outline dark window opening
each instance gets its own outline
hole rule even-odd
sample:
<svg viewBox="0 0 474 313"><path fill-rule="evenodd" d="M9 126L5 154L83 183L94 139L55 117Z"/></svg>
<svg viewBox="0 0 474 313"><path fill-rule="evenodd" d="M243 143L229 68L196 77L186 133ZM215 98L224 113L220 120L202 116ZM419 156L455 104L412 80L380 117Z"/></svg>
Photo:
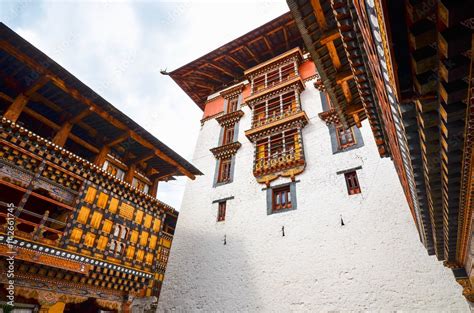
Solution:
<svg viewBox="0 0 474 313"><path fill-rule="evenodd" d="M227 182L230 180L231 170L231 165L232 159L230 158L224 158L226 159L221 159L219 162L219 169L217 182L219 183L223 182Z"/></svg>
<svg viewBox="0 0 474 313"><path fill-rule="evenodd" d="M285 209L291 209L292 207L292 202L291 197L290 186L288 185L283 187L274 189L273 191L272 204L272 210L273 212Z"/></svg>
<svg viewBox="0 0 474 313"><path fill-rule="evenodd" d="M350 195L352 195L361 193L361 189L359 184L356 171L351 171L353 172L344 173L349 196Z"/></svg>
<svg viewBox="0 0 474 313"><path fill-rule="evenodd" d="M336 128L338 143L340 149L343 149L351 146L355 144L355 141L353 132L351 128L347 129L344 129L344 128L340 126Z"/></svg>
<svg viewBox="0 0 474 313"><path fill-rule="evenodd" d="M226 201L223 201L218 203L218 211L217 220L218 222L223 221L225 220L226 208Z"/></svg>

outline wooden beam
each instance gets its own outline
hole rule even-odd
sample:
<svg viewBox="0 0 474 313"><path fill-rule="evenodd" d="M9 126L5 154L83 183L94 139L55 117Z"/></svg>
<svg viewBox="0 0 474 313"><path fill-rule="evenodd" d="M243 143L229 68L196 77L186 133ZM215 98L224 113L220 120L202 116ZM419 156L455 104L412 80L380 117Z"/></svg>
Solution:
<svg viewBox="0 0 474 313"><path fill-rule="evenodd" d="M0 92L0 98L5 100L9 102L13 102L15 100L6 94L2 92Z"/></svg>
<svg viewBox="0 0 474 313"><path fill-rule="evenodd" d="M56 86L76 100L83 103L99 116L114 126L125 131L130 131L130 134L133 139L145 147L155 150L157 155L165 161L175 166L185 175L194 180L195 176L174 160L155 147L149 142L133 131L123 122L114 117L88 98L82 95L78 90L67 85L63 80L56 76L37 62L26 55L10 44L8 41L0 40L0 48L16 58L34 70L42 75L49 75L51 82L55 84ZM100 151L94 147L95 153Z"/></svg>
<svg viewBox="0 0 474 313"><path fill-rule="evenodd" d="M71 130L74 124L70 122L65 122L61 127L54 137L53 136L52 142L62 147L64 146L67 140Z"/></svg>
<svg viewBox="0 0 474 313"><path fill-rule="evenodd" d="M36 112L31 109L26 107L23 112L33 117L41 122L46 125L55 130L59 129L62 127L51 121L42 115ZM98 153L99 149L83 140L80 138L72 134L69 135L70 139L89 150L94 153Z"/></svg>
<svg viewBox="0 0 474 313"><path fill-rule="evenodd" d="M53 139L52 138L52 142L62 147L64 146L69 136L73 126L84 117L90 114L92 112L88 109L81 111L80 113L64 123L55 135Z"/></svg>
<svg viewBox="0 0 474 313"><path fill-rule="evenodd" d="M95 159L94 162L95 165L102 167L102 166L105 162L107 157L107 155L110 151L110 147L106 146L103 146L100 150Z"/></svg>
<svg viewBox="0 0 474 313"><path fill-rule="evenodd" d="M348 105L349 104L352 102L352 94L349 86L347 81L345 81L341 83L341 85L342 89Z"/></svg>
<svg viewBox="0 0 474 313"><path fill-rule="evenodd" d="M154 152L154 151L149 153L138 157L132 160L131 164L138 164L146 161L156 156L156 155Z"/></svg>
<svg viewBox="0 0 474 313"><path fill-rule="evenodd" d="M242 70L246 70L247 69L245 65L244 65L239 61L232 56L227 54L225 55L223 55L239 66Z"/></svg>
<svg viewBox="0 0 474 313"><path fill-rule="evenodd" d="M314 14L319 25L321 29L325 30L327 27L326 19L321 5L319 0L311 0L311 2L313 9Z"/></svg>
<svg viewBox="0 0 474 313"><path fill-rule="evenodd" d="M16 122L28 102L28 96L24 95L25 94L21 94L16 97L16 98L10 105L5 112L4 115L5 118L14 122Z"/></svg>
<svg viewBox="0 0 474 313"><path fill-rule="evenodd" d="M331 59L334 66L337 72L341 67L341 62L337 53L337 51L333 42L334 41L331 41L326 44L326 46L327 48Z"/></svg>
<svg viewBox="0 0 474 313"><path fill-rule="evenodd" d="M338 29L336 28L333 29L325 33L320 41L321 45L326 45L326 44L339 38L340 38L340 34Z"/></svg>
<svg viewBox="0 0 474 313"><path fill-rule="evenodd" d="M124 177L124 181L130 184L132 184L136 168L136 166L135 164L131 164L129 167L129 168Z"/></svg>
<svg viewBox="0 0 474 313"><path fill-rule="evenodd" d="M344 82L353 78L353 74L351 70L347 70L349 71L342 72L338 72L336 75L336 82L337 84L341 84Z"/></svg>
<svg viewBox="0 0 474 313"><path fill-rule="evenodd" d="M286 27L284 25L283 28L283 32L285 41L286 49L289 50L289 45L288 32Z"/></svg>
<svg viewBox="0 0 474 313"><path fill-rule="evenodd" d="M251 55L251 57L258 63L260 63L260 61L258 57L257 57L246 45L242 47Z"/></svg>
<svg viewBox="0 0 474 313"><path fill-rule="evenodd" d="M157 178L156 177L153 181L153 183L151 187L150 188L150 195L155 198L157 197L158 188L159 184L159 179Z"/></svg>
<svg viewBox="0 0 474 313"><path fill-rule="evenodd" d="M272 48L268 39L264 34L263 36L262 36L265 43L265 44L270 52L272 51Z"/></svg>
<svg viewBox="0 0 474 313"><path fill-rule="evenodd" d="M130 131L126 131L116 138L112 140L107 143L106 144L107 147L112 147L130 138Z"/></svg>
<svg viewBox="0 0 474 313"><path fill-rule="evenodd" d="M48 82L50 81L50 76L48 75L43 75L40 77L33 83L31 85L24 93L25 95L29 97L30 96L42 87Z"/></svg>
<svg viewBox="0 0 474 313"><path fill-rule="evenodd" d="M156 155L163 160L173 165L182 173L187 176L191 179L195 180L195 175L190 172L187 170L181 165L173 159L171 158L160 150L155 148L152 144L147 141L146 141L141 137L132 132L131 135L132 139L133 139L144 146L150 149L154 150Z"/></svg>
<svg viewBox="0 0 474 313"><path fill-rule="evenodd" d="M213 67L218 70L231 77L235 77L236 75L230 72L222 67L217 65L213 63L206 63L205 66L209 66Z"/></svg>

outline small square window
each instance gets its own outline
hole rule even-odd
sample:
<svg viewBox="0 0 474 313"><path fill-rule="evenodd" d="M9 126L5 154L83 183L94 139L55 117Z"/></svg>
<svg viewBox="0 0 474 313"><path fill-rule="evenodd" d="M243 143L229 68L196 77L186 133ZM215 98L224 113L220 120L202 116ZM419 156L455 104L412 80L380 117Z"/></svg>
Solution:
<svg viewBox="0 0 474 313"><path fill-rule="evenodd" d="M355 144L354 134L353 133L352 128L346 129L341 126L340 126L336 128L339 149L344 149L349 147Z"/></svg>
<svg viewBox="0 0 474 313"><path fill-rule="evenodd" d="M290 189L290 185L289 185L282 187L273 189L272 192L272 212L274 212L287 209L292 209L292 202Z"/></svg>
<svg viewBox="0 0 474 313"><path fill-rule="evenodd" d="M218 211L217 220L218 222L223 221L225 221L226 207L226 201L223 201L218 203Z"/></svg>
<svg viewBox="0 0 474 313"><path fill-rule="evenodd" d="M344 173L349 196L350 195L352 195L361 193L361 189L359 184L356 171L351 171L351 172Z"/></svg>
<svg viewBox="0 0 474 313"><path fill-rule="evenodd" d="M267 197L267 215L275 214L276 213L285 212L297 209L296 188L296 182L292 182L283 185L279 185L266 189Z"/></svg>

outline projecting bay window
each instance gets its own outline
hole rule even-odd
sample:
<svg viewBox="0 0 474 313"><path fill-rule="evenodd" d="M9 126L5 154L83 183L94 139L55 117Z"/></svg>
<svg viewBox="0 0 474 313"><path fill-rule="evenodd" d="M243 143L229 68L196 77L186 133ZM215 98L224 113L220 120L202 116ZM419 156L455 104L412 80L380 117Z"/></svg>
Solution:
<svg viewBox="0 0 474 313"><path fill-rule="evenodd" d="M258 103L254 105L253 112L252 128L261 126L283 118L288 116L300 110L298 95L296 91L292 91L285 93Z"/></svg>
<svg viewBox="0 0 474 313"><path fill-rule="evenodd" d="M303 157L303 151L300 134L297 129L292 129L258 140L256 147L256 153L255 172L263 172L287 168L304 162Z"/></svg>
<svg viewBox="0 0 474 313"><path fill-rule="evenodd" d="M230 126L227 126L223 128L223 133L222 144L220 145L225 145L234 142L234 125Z"/></svg>
<svg viewBox="0 0 474 313"><path fill-rule="evenodd" d="M344 173L345 178L348 191L348 194L351 195L357 194L361 193L361 189L359 184L356 171L352 171L350 172Z"/></svg>
<svg viewBox="0 0 474 313"><path fill-rule="evenodd" d="M219 160L217 183L225 183L230 181L231 173L232 158L230 157L228 158L224 158Z"/></svg>
<svg viewBox="0 0 474 313"><path fill-rule="evenodd" d="M255 77L252 81L252 94L257 93L267 88L269 88L279 84L292 78L297 76L297 65L295 61L290 63L284 64L280 66L265 73Z"/></svg>
<svg viewBox="0 0 474 313"><path fill-rule="evenodd" d="M336 131L339 149L344 149L354 145L356 143L355 141L354 134L352 128L346 129L342 126L338 126L337 128L336 126Z"/></svg>

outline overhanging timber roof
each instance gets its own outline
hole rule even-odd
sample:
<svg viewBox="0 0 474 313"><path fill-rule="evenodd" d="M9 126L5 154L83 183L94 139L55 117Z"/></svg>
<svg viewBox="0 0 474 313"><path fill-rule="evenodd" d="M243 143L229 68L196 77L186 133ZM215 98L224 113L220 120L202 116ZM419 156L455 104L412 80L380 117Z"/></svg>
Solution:
<svg viewBox="0 0 474 313"><path fill-rule="evenodd" d="M292 48L297 47L303 48L303 41L290 11L252 31L187 64L171 72L170 76L202 110L209 95L237 82L244 79L244 71L254 66L281 54Z"/></svg>
<svg viewBox="0 0 474 313"><path fill-rule="evenodd" d="M321 79L318 83L327 93L333 105L338 116L337 120L347 127L355 125L360 126L360 120L368 118L381 156L388 156L383 131L380 122L375 99L370 88L371 79L364 69L364 51L359 48L357 31L354 27L350 9L345 1L315 0L311 1L301 0L287 0L289 6L307 48L311 55Z"/></svg>
<svg viewBox="0 0 474 313"><path fill-rule="evenodd" d="M166 179L181 175L185 175L191 178L202 173L183 158L103 98L58 64L2 23L0 23L0 110L4 113L6 108L21 95L28 95L28 102L22 112L19 122L23 119L26 127L37 125L41 136L51 140L54 133L61 129L68 122L73 124L70 135L65 147L69 150L90 160L95 154L99 153L102 147L109 146L112 153L131 163L138 162L146 162L147 167L156 170L154 175Z"/></svg>

